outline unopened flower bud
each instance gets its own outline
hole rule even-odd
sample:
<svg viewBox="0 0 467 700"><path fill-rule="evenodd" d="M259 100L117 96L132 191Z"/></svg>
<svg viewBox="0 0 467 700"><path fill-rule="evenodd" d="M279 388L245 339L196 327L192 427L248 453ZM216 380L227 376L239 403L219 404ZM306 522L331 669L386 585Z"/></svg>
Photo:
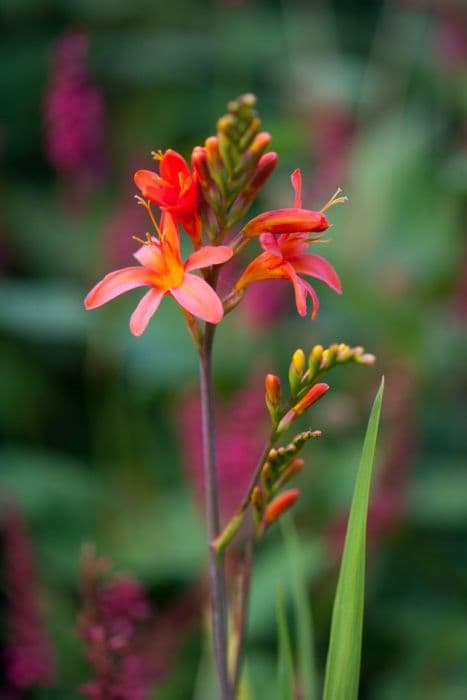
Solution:
<svg viewBox="0 0 467 700"><path fill-rule="evenodd" d="M274 448L273 448L269 451L268 456L268 460L272 463L274 463L278 461L278 453L276 449Z"/></svg>
<svg viewBox="0 0 467 700"><path fill-rule="evenodd" d="M262 155L270 143L272 139L271 135L266 132L262 132L257 134L246 152L242 156L235 170L235 176L238 177L243 174L248 173L253 173Z"/></svg>
<svg viewBox="0 0 467 700"><path fill-rule="evenodd" d="M300 491L297 489L289 489L275 498L266 508L265 511L263 521L266 527L277 521L285 512L289 510L296 501L300 495Z"/></svg>
<svg viewBox="0 0 467 700"><path fill-rule="evenodd" d="M277 375L271 374L267 374L265 380L265 394L266 404L272 419L274 423L276 420L281 398L281 384L280 379Z"/></svg>
<svg viewBox="0 0 467 700"><path fill-rule="evenodd" d="M304 464L304 460L301 458L295 458L284 471L281 477L280 483L283 485L289 481L303 469Z"/></svg>
<svg viewBox="0 0 467 700"><path fill-rule="evenodd" d="M345 363L349 361L353 358L353 353L351 349L347 344L341 343L338 347L337 359L337 363Z"/></svg>
<svg viewBox="0 0 467 700"><path fill-rule="evenodd" d="M337 357L338 351L338 345L334 344L330 346L330 347L323 351L322 357L321 368L327 370L332 368L335 363Z"/></svg>
<svg viewBox="0 0 467 700"><path fill-rule="evenodd" d="M322 431L318 430L308 431L304 431L295 436L293 443L296 447L297 453L309 439L320 438L322 435Z"/></svg>
<svg viewBox="0 0 467 700"><path fill-rule="evenodd" d="M235 125L235 119L233 115L227 114L218 119L217 124L217 130L227 134L231 133Z"/></svg>
<svg viewBox="0 0 467 700"><path fill-rule="evenodd" d="M256 486L253 490L251 494L251 502L253 506L256 510L261 511L264 506L264 496L262 491L260 487Z"/></svg>
<svg viewBox="0 0 467 700"><path fill-rule="evenodd" d="M303 349L297 349L293 354L291 363L289 369L289 382L292 395L295 394L299 386L305 367L305 355Z"/></svg>
<svg viewBox="0 0 467 700"><path fill-rule="evenodd" d="M210 180L209 176L209 172L207 162L207 158L206 149L197 145L193 150L192 155L192 166L194 170L197 174L199 183L202 188L207 188Z"/></svg>
<svg viewBox="0 0 467 700"><path fill-rule="evenodd" d="M249 149L250 152L259 155L263 153L272 141L271 133L270 135L268 132L260 132L255 138Z"/></svg>
<svg viewBox="0 0 467 700"><path fill-rule="evenodd" d="M242 232L245 237L259 236L263 233L268 232L275 235L302 232L321 232L326 230L330 226L325 216L320 212L298 208L284 208L276 210L265 212L255 217L247 223Z"/></svg>
<svg viewBox="0 0 467 700"><path fill-rule="evenodd" d="M266 461L263 466L261 472L261 478L266 490L269 490L273 484L275 480L275 473L276 471L270 461Z"/></svg>
<svg viewBox="0 0 467 700"><path fill-rule="evenodd" d="M318 383L311 388L285 415L281 420L277 428L277 432L282 432L297 418L303 414L305 410L318 401L329 389L329 385L325 383Z"/></svg>
<svg viewBox="0 0 467 700"><path fill-rule="evenodd" d="M223 180L224 164L220 153L218 137L212 136L206 139L205 144L206 153L209 171L211 177L219 188L222 194L224 191L224 182Z"/></svg>
<svg viewBox="0 0 467 700"><path fill-rule="evenodd" d="M240 152L244 152L249 147L259 130L261 126L261 121L258 116L254 116L251 120L248 126L245 130L240 139L238 145Z"/></svg>
<svg viewBox="0 0 467 700"><path fill-rule="evenodd" d="M256 103L256 96L252 93L247 93L240 95L237 99L233 100L228 103L228 108L229 112L236 114L246 109L252 110Z"/></svg>
<svg viewBox="0 0 467 700"><path fill-rule="evenodd" d="M192 153L192 167L196 174L200 188L205 199L209 206L215 211L219 211L222 204L222 198L219 190L216 184L211 177L209 171L206 148L196 146ZM217 225L216 221L213 225ZM208 230L211 227L207 226Z"/></svg>
<svg viewBox="0 0 467 700"><path fill-rule="evenodd" d="M231 226L246 213L255 199L258 193L277 165L278 157L275 152L270 152L261 156L252 178L239 193L230 208L227 220L227 226Z"/></svg>
<svg viewBox="0 0 467 700"><path fill-rule="evenodd" d="M321 345L317 345L312 348L310 353L308 362L309 374L309 378L312 380L318 373L320 369L323 352L323 348Z"/></svg>
<svg viewBox="0 0 467 700"><path fill-rule="evenodd" d="M364 353L355 358L355 360L358 364L370 366L374 364L376 361L376 357L374 354L368 353Z"/></svg>

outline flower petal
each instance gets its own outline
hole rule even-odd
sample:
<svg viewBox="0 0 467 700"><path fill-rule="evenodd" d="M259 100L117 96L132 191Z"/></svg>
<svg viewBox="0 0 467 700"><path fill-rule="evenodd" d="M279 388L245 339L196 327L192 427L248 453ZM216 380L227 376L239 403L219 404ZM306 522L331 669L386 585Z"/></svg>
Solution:
<svg viewBox="0 0 467 700"><path fill-rule="evenodd" d="M168 251L171 258L175 260L176 264L181 266L180 241L178 228L175 220L171 213L165 210L162 213L160 222L162 247L164 255L167 255Z"/></svg>
<svg viewBox="0 0 467 700"><path fill-rule="evenodd" d="M290 275L287 270L284 274L283 265L284 265L282 256L279 257L268 252L264 252L252 260L242 274L235 286L236 289L241 289L254 282L269 279L288 279Z"/></svg>
<svg viewBox="0 0 467 700"><path fill-rule="evenodd" d="M168 290L179 304L192 314L210 323L217 323L223 318L223 309L221 301L216 293L206 281L195 275L189 273L185 273L182 283L179 287Z"/></svg>
<svg viewBox="0 0 467 700"><path fill-rule="evenodd" d="M152 245L147 243L141 246L133 255L136 260L142 265L155 272L160 272L166 268L163 259L163 255L161 251L161 247L159 242L156 238L152 237Z"/></svg>
<svg viewBox="0 0 467 700"><path fill-rule="evenodd" d="M300 169L295 169L291 175L291 179L293 188L295 193L294 200L294 205L293 203L294 208L302 208L302 178Z"/></svg>
<svg viewBox="0 0 467 700"><path fill-rule="evenodd" d="M130 267L114 271L106 275L88 294L85 299L84 304L86 309L92 309L100 306L125 292L138 287L146 285L151 285L150 274L146 268L137 266L139 267Z"/></svg>
<svg viewBox="0 0 467 700"><path fill-rule="evenodd" d="M133 335L140 336L146 328L151 318L156 311L165 293L165 292L152 288L141 299L133 313L130 319L130 329Z"/></svg>
<svg viewBox="0 0 467 700"><path fill-rule="evenodd" d="M299 278L294 269L289 263L284 263L282 267L287 274L293 285L294 289L296 306L299 314L304 317L307 312L306 297L307 291L305 282Z"/></svg>
<svg viewBox="0 0 467 700"><path fill-rule="evenodd" d="M185 270L188 272L192 270L208 267L212 265L224 263L232 257L234 251L228 246L220 246L205 246L199 249L190 255L185 264Z"/></svg>
<svg viewBox="0 0 467 700"><path fill-rule="evenodd" d="M282 257L282 253L279 247L277 238L273 234L269 233L262 233L259 238L261 247L266 251L270 253L279 257Z"/></svg>
<svg viewBox="0 0 467 700"><path fill-rule="evenodd" d="M321 256L314 254L306 254L298 256L291 256L287 258L297 272L301 274L306 274L314 277L326 283L333 290L340 294L342 293L342 289L340 280L333 266Z"/></svg>
<svg viewBox="0 0 467 700"><path fill-rule="evenodd" d="M185 177L190 177L191 173L190 169L185 159L179 153L172 149L165 150L165 152L160 162L160 174L164 180L178 184L179 172Z"/></svg>
<svg viewBox="0 0 467 700"><path fill-rule="evenodd" d="M134 176L134 181L136 185L140 190L144 196L159 205L167 201L168 194L171 194L170 190L174 189L160 177L157 173L147 170L138 170ZM176 192L172 193L172 200L176 201Z"/></svg>
<svg viewBox="0 0 467 700"><path fill-rule="evenodd" d="M311 320L315 320L317 316L319 309L320 304L319 299L314 289L306 280L300 279L301 282L310 296L312 300L312 309Z"/></svg>

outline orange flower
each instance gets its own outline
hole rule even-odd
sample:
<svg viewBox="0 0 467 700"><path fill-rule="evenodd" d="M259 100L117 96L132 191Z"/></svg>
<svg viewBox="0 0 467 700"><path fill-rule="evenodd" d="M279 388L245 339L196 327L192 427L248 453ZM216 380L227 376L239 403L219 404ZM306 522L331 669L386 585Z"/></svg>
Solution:
<svg viewBox="0 0 467 700"><path fill-rule="evenodd" d="M240 290L255 282L268 279L285 279L291 281L294 288L297 310L303 317L307 312L307 294L311 297L313 306L312 319L316 317L319 307L319 300L313 287L298 274L309 275L324 282L339 294L342 292L340 280L334 268L321 256L314 254L306 254L306 249L320 238L309 236L311 231L317 232L324 231L329 225L323 214L301 209L301 172L297 169L292 173L291 180L295 191L294 208L278 210L261 215L252 220L243 231L244 235L256 235L261 232L260 243L264 252L249 264L236 284L235 289Z"/></svg>
<svg viewBox="0 0 467 700"><path fill-rule="evenodd" d="M191 314L211 323L218 323L223 317L222 303L214 290L205 280L190 273L194 270L225 262L232 257L232 249L227 246L205 246L198 249L183 263L181 259L179 237L176 222L170 213L164 212L161 218L160 239L148 236L148 240L134 255L141 266L129 267L115 271L105 276L88 294L84 303L87 309L96 308L127 291L142 286L149 286L150 290L141 299L130 319L130 329L133 334L139 336L144 332L150 319L157 309L163 297L168 293L185 309Z"/></svg>
<svg viewBox="0 0 467 700"><path fill-rule="evenodd" d="M170 212L176 222L182 225L192 239L194 244L198 245L201 241L201 220L198 210L198 183L196 173L192 173L185 159L179 153L169 148L164 154L155 154L155 158L160 161L159 174L148 170L138 170L135 174L134 179L135 183L145 197L162 209Z"/></svg>

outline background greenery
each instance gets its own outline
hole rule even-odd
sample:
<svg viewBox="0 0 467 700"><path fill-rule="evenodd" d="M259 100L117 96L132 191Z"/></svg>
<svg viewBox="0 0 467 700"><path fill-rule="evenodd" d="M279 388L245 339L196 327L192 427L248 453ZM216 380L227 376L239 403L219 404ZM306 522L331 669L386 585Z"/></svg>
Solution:
<svg viewBox="0 0 467 700"><path fill-rule="evenodd" d="M113 266L130 264L131 235L145 233L133 197L132 174L137 167L150 167L149 150L172 147L186 154L212 132L227 100L247 90L257 93L264 127L271 133L281 161L258 206L272 208L291 203L290 171L302 167L307 206L318 208L341 185L350 198L348 205L332 210L332 244L324 250L341 275L345 294L340 298L320 285L321 312L314 323L296 316L289 288L273 321L258 320L254 308L266 299L256 292L247 309L228 317L220 332L216 357L218 384L226 402L253 380L251 372L284 371L293 349L337 341L364 345L379 358L375 369L349 368L335 371L329 396L313 412L313 426L324 429L325 439L309 447L307 467L298 482L304 494L296 511L314 616L318 666L324 668L339 548L371 399L384 372L386 387L376 483L370 516L361 698L459 700L467 694L467 635L465 554L467 545L466 380L467 253L465 243L467 68L466 16L460 2L346 2L161 0L133 3L123 0L5 0L1 3L0 146L0 474L2 489L15 496L30 527L46 602L47 620L58 654L58 683L53 690L31 692L31 697L72 698L87 674L75 633L80 545L90 539L120 567L141 577L160 616L200 579L204 564L203 523L183 462L179 416L186 394L196 384L196 358L177 308L166 300L143 338L130 337L126 321L136 300L130 296L89 315L81 303L90 286ZM65 172L51 163L44 113L48 86L60 69L52 49L66 32L78 29L90 36L89 80L100 89L105 106L100 170ZM258 557L250 627L249 670L252 687L265 696L275 687L275 587L279 579L288 605L292 586L279 532L270 536ZM181 640L153 696L156 700L186 699L198 673L201 633L196 624Z"/></svg>

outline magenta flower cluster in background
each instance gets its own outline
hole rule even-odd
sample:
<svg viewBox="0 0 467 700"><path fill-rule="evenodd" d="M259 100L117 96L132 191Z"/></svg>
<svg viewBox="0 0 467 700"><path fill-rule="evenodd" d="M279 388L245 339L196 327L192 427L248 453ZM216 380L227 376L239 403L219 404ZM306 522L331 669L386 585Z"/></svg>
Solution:
<svg viewBox="0 0 467 700"><path fill-rule="evenodd" d="M6 638L4 666L7 680L12 689L23 690L39 687L48 687L53 684L55 677L55 669L54 654L43 619L43 612L41 608L40 589L36 569L33 548L26 524L20 511L16 504L9 502L3 509L3 540L6 593Z"/></svg>
<svg viewBox="0 0 467 700"><path fill-rule="evenodd" d="M102 575L109 572L111 565L107 559L96 558L91 547L86 547L83 556L83 595L84 605L79 617L78 634L84 640L87 658L93 670L93 678L79 689L84 696L93 700L142 700L146 698L148 689L145 681L141 656L136 647L136 632L140 625L150 617L150 608L143 588L137 580L129 576L120 576L102 580Z"/></svg>
<svg viewBox="0 0 467 700"><path fill-rule="evenodd" d="M52 56L49 81L43 100L44 140L45 153L51 165L60 175L74 180L74 184L94 183L103 177L105 169L104 144L105 128L105 113L103 96L100 90L91 80L88 69L88 38L84 33L74 32L64 36L56 42Z"/></svg>
<svg viewBox="0 0 467 700"><path fill-rule="evenodd" d="M84 643L86 657L92 669L92 678L80 688L81 694L92 700L147 700L152 689L159 686L169 673L176 662L179 650L188 632L199 622L199 591L197 586L190 588L168 605L162 613L154 613L151 608L146 591L140 582L132 575L113 573L110 559L95 556L93 546L87 545L83 552L82 607L78 617L78 634Z"/></svg>

